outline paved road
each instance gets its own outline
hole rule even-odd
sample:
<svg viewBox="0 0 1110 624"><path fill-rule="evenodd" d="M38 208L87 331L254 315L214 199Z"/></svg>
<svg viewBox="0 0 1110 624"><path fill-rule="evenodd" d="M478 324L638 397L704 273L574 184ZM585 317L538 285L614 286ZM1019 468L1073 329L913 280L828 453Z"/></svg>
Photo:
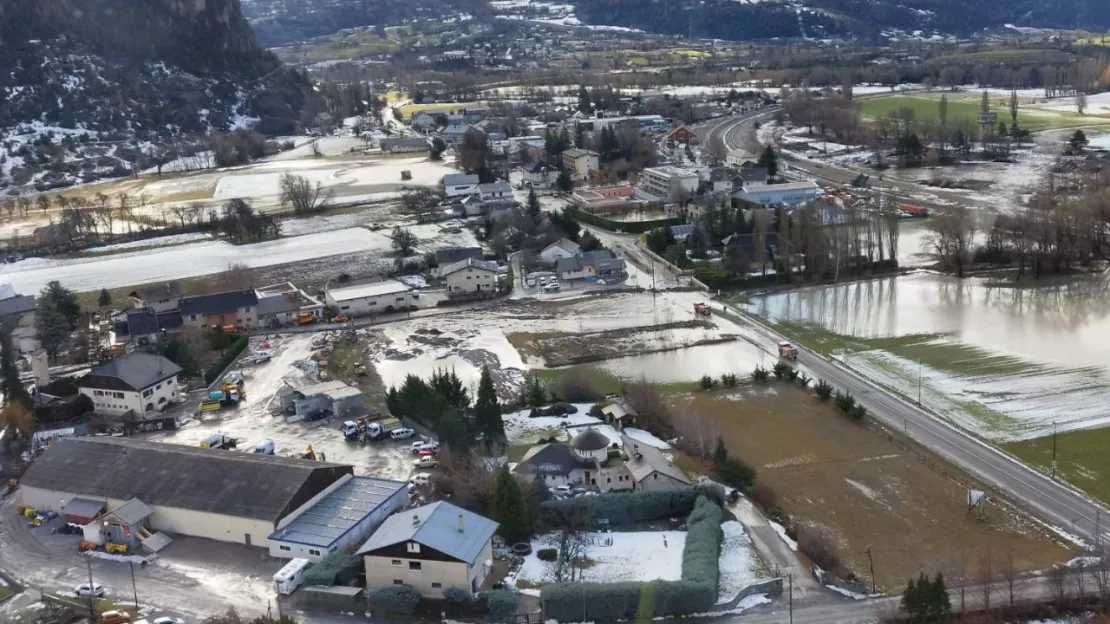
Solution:
<svg viewBox="0 0 1110 624"><path fill-rule="evenodd" d="M848 390L880 421L892 429L901 431L912 439L1024 507L1055 527L1093 542L1097 526L1104 542L1110 536L1107 524L1110 514L1106 508L1064 484L1053 480L1004 454L995 448L957 429L942 419L873 383L836 361L830 361L802 347L798 361L815 375L841 390ZM751 327L769 351L774 349L776 343L787 338L743 315L738 310L728 309L728 316Z"/></svg>

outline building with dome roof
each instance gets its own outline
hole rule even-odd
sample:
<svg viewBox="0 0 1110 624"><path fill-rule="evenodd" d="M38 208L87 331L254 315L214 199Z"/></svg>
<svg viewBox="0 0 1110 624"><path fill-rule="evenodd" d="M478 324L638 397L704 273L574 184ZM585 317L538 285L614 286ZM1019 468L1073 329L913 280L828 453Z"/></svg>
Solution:
<svg viewBox="0 0 1110 624"><path fill-rule="evenodd" d="M605 463L608 459L611 442L609 438L593 427L588 427L571 440L570 445L576 455L585 460L593 459L600 463ZM621 448L619 444L612 444L617 449Z"/></svg>

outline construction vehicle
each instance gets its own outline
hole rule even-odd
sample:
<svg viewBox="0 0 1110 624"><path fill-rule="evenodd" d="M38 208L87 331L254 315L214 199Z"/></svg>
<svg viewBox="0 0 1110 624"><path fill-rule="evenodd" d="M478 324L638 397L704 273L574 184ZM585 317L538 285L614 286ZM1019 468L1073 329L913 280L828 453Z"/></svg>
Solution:
<svg viewBox="0 0 1110 624"><path fill-rule="evenodd" d="M221 381L221 389L227 389L231 387L242 389L245 383L245 378L242 371L233 371L226 374Z"/></svg>
<svg viewBox="0 0 1110 624"><path fill-rule="evenodd" d="M707 316L711 314L711 310L709 305L703 302L699 302L694 304L694 308L695 314L700 315L705 315Z"/></svg>
<svg viewBox="0 0 1110 624"><path fill-rule="evenodd" d="M403 428L403 425L399 419L391 417L368 423L367 428L367 434L370 440L378 440L387 437L394 431Z"/></svg>
<svg viewBox="0 0 1110 624"><path fill-rule="evenodd" d="M106 542L105 545L105 551L109 553L127 554L129 550L128 545L120 543Z"/></svg>
<svg viewBox="0 0 1110 624"><path fill-rule="evenodd" d="M348 420L341 425L340 429L347 441L355 441L363 437L366 431L366 424L363 422L359 422Z"/></svg>
<svg viewBox="0 0 1110 624"><path fill-rule="evenodd" d="M316 454L311 444L309 444L299 458L311 460L316 460Z"/></svg>
<svg viewBox="0 0 1110 624"><path fill-rule="evenodd" d="M93 542L86 540L82 540L78 542L78 548L79 552L93 551L97 550L97 545Z"/></svg>
<svg viewBox="0 0 1110 624"><path fill-rule="evenodd" d="M780 358L796 360L798 355L797 348L788 342L780 342L778 345L778 353Z"/></svg>
<svg viewBox="0 0 1110 624"><path fill-rule="evenodd" d="M317 319L315 315L305 312L307 313L300 313L297 317L294 322L295 325L306 325L315 323Z"/></svg>
<svg viewBox="0 0 1110 624"><path fill-rule="evenodd" d="M232 407L237 405L245 398L239 389L229 389L227 390L218 390L210 392L207 400L201 402L198 408L198 412L206 412L217 411L226 407Z"/></svg>
<svg viewBox="0 0 1110 624"><path fill-rule="evenodd" d="M850 183L852 187L860 188L864 188L869 186L870 176L866 174L860 173Z"/></svg>
<svg viewBox="0 0 1110 624"><path fill-rule="evenodd" d="M222 432L218 432L209 436L199 444L202 448L225 449L232 449L237 448L238 440Z"/></svg>

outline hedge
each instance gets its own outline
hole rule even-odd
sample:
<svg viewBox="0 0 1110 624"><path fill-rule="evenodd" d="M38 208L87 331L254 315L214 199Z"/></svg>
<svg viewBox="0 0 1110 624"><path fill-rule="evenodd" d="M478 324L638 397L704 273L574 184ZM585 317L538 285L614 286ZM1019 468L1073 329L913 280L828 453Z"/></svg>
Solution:
<svg viewBox="0 0 1110 624"><path fill-rule="evenodd" d="M541 600L547 618L562 621L608 621L625 620L646 621L655 617L683 616L706 612L715 605L718 597L720 547L723 537L720 525L723 519L723 512L717 500L697 495L687 523L688 529L683 555L682 581L664 581L612 583L561 583L545 585L541 591ZM696 495L696 489L679 491Z"/></svg>
<svg viewBox="0 0 1110 624"><path fill-rule="evenodd" d="M494 622L501 622L510 620L516 613L518 608L520 597L518 593L510 590L500 589L487 591L480 594L479 598L485 602L486 608L488 613L489 621Z"/></svg>
<svg viewBox="0 0 1110 624"><path fill-rule="evenodd" d="M224 350L223 355L205 371L205 383L210 384L221 376L226 368L245 350L249 342L248 335L237 334L235 339L228 348Z"/></svg>
<svg viewBox="0 0 1110 624"><path fill-rule="evenodd" d="M408 616L414 613L422 598L420 593L409 585L395 585L376 590L369 595L368 602L371 611L377 618L382 615L397 616Z"/></svg>
<svg viewBox="0 0 1110 624"><path fill-rule="evenodd" d="M607 230L614 231L620 230L626 233L640 234L657 228L683 224L684 220L680 218L667 218L644 221L619 221L588 213L575 208L568 208L568 213L577 221L597 226Z"/></svg>
<svg viewBox="0 0 1110 624"><path fill-rule="evenodd" d="M361 557L341 551L335 551L327 554L304 573L304 584L312 586L324 586L345 585L357 576L364 566Z"/></svg>
<svg viewBox="0 0 1110 624"><path fill-rule="evenodd" d="M561 500L545 501L541 506L541 511L548 526L558 529L557 510L575 507L583 507L599 520L607 520L614 526L659 520L677 516L686 516L692 512L699 494L721 504L724 499L723 488L714 484L700 484L694 487L659 491L615 492L605 493L594 496Z"/></svg>

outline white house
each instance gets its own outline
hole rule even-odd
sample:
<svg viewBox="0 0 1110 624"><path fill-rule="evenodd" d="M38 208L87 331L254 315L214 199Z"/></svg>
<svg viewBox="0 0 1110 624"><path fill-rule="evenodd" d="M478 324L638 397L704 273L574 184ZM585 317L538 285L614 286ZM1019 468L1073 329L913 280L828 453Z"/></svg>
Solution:
<svg viewBox="0 0 1110 624"><path fill-rule="evenodd" d="M599 154L596 152L575 148L563 151L562 156L562 162L563 168L569 171L573 180L583 180L587 179L595 172L599 170Z"/></svg>
<svg viewBox="0 0 1110 624"><path fill-rule="evenodd" d="M449 174L444 176L443 183L446 197L450 198L467 196L476 192L480 181L479 176L472 174Z"/></svg>
<svg viewBox="0 0 1110 624"><path fill-rule="evenodd" d="M491 295L496 291L498 282L498 268L495 262L472 258L468 258L440 268L440 274L447 283L447 294L451 297L481 294Z"/></svg>
<svg viewBox="0 0 1110 624"><path fill-rule="evenodd" d="M477 190L481 199L487 201L502 199L512 199L513 195L512 186L507 182L500 181L492 183L478 185Z"/></svg>
<svg viewBox="0 0 1110 624"><path fill-rule="evenodd" d="M670 166L643 169L638 186L652 196L668 200L674 199L682 195L691 196L697 189L701 178L696 171Z"/></svg>
<svg viewBox="0 0 1110 624"><path fill-rule="evenodd" d="M142 418L178 401L177 377L183 370L167 358L142 352L134 352L98 366L78 381L79 392L92 400L96 413L108 415L122 415L130 412L138 418Z"/></svg>
<svg viewBox="0 0 1110 624"><path fill-rule="evenodd" d="M446 502L442 501L396 514L387 519L359 549L358 554L364 557L367 591L398 585L409 585L428 598L443 598L446 589L455 588L476 592L482 588L492 569L493 560L492 539L499 525L491 520Z"/></svg>
<svg viewBox="0 0 1110 624"><path fill-rule="evenodd" d="M389 313L406 309L413 304L409 287L395 279L378 282L374 282L327 289L325 295L327 305L339 314L350 316Z"/></svg>
<svg viewBox="0 0 1110 624"><path fill-rule="evenodd" d="M539 254L540 259L544 262L550 264L554 264L561 258L572 258L580 253L580 248L578 244L565 238L562 238L543 249Z"/></svg>
<svg viewBox="0 0 1110 624"><path fill-rule="evenodd" d="M573 485L597 488L602 491L629 490L634 488L633 477L621 461L610 461L611 440L603 434L591 427L576 436L569 444L557 443L537 445L528 450L513 471L542 480L548 488L563 485Z"/></svg>

